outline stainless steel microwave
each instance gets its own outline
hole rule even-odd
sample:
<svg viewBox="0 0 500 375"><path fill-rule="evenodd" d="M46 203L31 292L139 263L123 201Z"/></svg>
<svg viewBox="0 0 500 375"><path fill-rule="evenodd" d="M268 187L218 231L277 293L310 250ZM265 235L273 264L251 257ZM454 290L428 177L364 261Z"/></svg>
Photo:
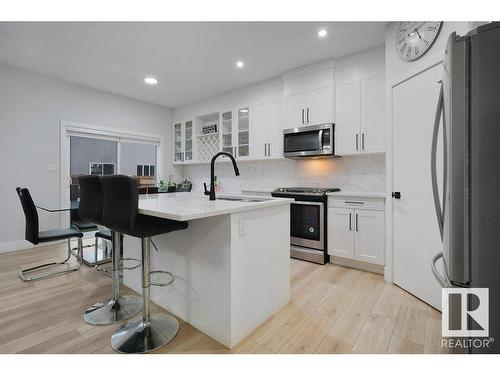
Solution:
<svg viewBox="0 0 500 375"><path fill-rule="evenodd" d="M334 156L334 123L329 123L327 124L315 125L289 129L284 129L284 156L288 158L296 158L326 156Z"/></svg>

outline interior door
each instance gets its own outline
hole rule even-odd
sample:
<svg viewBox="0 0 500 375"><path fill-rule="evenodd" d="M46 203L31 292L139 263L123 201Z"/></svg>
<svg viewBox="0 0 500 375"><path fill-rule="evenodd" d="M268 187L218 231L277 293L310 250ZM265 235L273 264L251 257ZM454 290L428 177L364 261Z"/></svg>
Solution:
<svg viewBox="0 0 500 375"><path fill-rule="evenodd" d="M378 264L384 264L384 238L385 234L384 227L384 214L382 211L364 210L357 210L354 212L355 218L355 259L366 262Z"/></svg>
<svg viewBox="0 0 500 375"><path fill-rule="evenodd" d="M336 136L336 154L341 155L358 154L360 146L359 132L361 121L361 100L360 77L353 77L350 79L336 83L336 102L335 106L336 112L336 126L335 130Z"/></svg>
<svg viewBox="0 0 500 375"><path fill-rule="evenodd" d="M386 136L385 117L385 76L383 70L363 77L362 93L363 91L361 108L362 112L360 150L364 153L376 153L385 151L385 140Z"/></svg>
<svg viewBox="0 0 500 375"><path fill-rule="evenodd" d="M442 244L436 219L431 182L431 146L435 113L440 87L438 82L442 77L442 66L438 65L392 88L392 140L393 148L392 161L393 191L401 192L401 199L392 199L393 222L392 227L393 253L393 274L395 283L436 308L441 310L441 289L431 272L431 258L442 249ZM442 171L442 157L438 166ZM438 151L438 155L442 155L442 151ZM438 172L438 176L442 176L442 172ZM443 141L437 141L441 145Z"/></svg>
<svg viewBox="0 0 500 375"><path fill-rule="evenodd" d="M333 122L332 110L333 104L332 92L333 84L333 72L330 70L313 76L307 86L307 104L306 108L305 121L308 125L315 125Z"/></svg>
<svg viewBox="0 0 500 375"><path fill-rule="evenodd" d="M347 258L354 258L354 211L351 209L328 207L328 225L329 229L328 236L328 254L335 256L339 256Z"/></svg>

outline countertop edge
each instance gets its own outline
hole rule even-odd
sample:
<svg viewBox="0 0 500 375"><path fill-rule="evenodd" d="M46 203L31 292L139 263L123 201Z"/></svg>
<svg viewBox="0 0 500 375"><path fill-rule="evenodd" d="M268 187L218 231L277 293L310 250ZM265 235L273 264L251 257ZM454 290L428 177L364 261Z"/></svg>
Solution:
<svg viewBox="0 0 500 375"><path fill-rule="evenodd" d="M277 206L282 205L289 204L294 200L287 198L275 198L270 201L256 202L251 205L247 206L233 207L225 209L220 211L210 212L206 212L198 214L173 214L149 209L139 208L139 213L141 214L164 218L167 219L179 221L186 221L206 218L216 216L229 214L258 209Z"/></svg>

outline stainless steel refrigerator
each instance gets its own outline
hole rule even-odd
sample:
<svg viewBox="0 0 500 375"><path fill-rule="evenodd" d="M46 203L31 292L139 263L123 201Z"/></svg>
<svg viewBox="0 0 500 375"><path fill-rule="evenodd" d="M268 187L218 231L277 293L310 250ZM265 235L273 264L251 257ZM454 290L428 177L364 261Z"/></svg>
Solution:
<svg viewBox="0 0 500 375"><path fill-rule="evenodd" d="M449 38L443 62L444 72L436 115L431 159L432 181L437 218L443 241L442 253L437 254L432 261L432 270L438 281L443 287L489 287L489 336L495 339L489 348L469 349L469 352L500 352L500 22L481 26L462 37L453 33ZM438 180L436 164L439 128L442 124L444 182L441 197L438 191ZM442 264L442 269L438 270L437 264Z"/></svg>

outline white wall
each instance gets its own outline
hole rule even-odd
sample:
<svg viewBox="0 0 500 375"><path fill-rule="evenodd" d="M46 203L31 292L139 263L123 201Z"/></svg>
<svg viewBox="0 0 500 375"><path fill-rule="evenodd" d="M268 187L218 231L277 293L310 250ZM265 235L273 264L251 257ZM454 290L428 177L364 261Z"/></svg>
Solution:
<svg viewBox="0 0 500 375"><path fill-rule="evenodd" d="M18 69L0 65L0 251L21 246L19 241L24 239L24 218L19 200L15 192L16 185L30 188L34 201L57 205L59 201L60 187L60 121L65 120L126 130L165 135L167 163L163 163L164 167L161 177L175 172L170 164L171 146L171 128L172 118L170 109L115 95ZM58 215L39 212L41 229L58 228L59 220ZM54 164L55 171L45 171L46 164Z"/></svg>

